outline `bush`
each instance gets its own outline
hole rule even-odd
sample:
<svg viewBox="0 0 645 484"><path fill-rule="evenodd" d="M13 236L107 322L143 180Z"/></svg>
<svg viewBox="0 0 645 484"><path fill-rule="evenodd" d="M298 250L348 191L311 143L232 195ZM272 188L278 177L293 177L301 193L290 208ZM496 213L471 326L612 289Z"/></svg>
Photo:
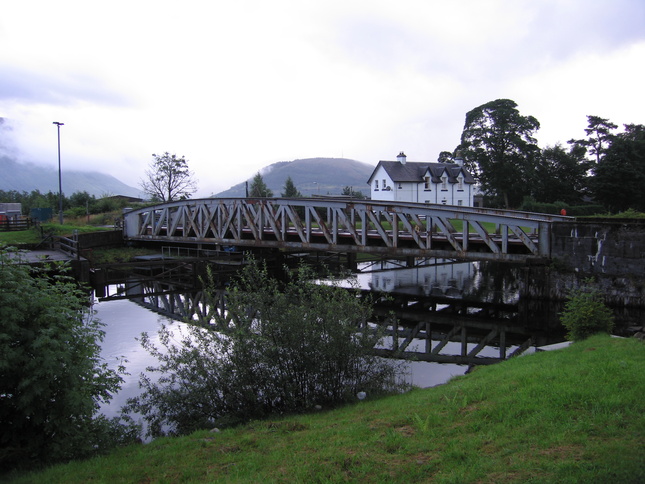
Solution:
<svg viewBox="0 0 645 484"><path fill-rule="evenodd" d="M159 366L147 369L162 376L155 382L148 376L142 376L143 395L130 400L125 411L141 412L148 424L148 435L183 434L202 428L230 425L275 414L293 413L355 400L359 390L371 395L394 391L402 387L397 384L398 366L392 361L387 361L372 355L372 349L382 338L372 330L359 331L370 315L371 305L360 299L355 291L344 289L335 284L315 284L311 270L304 267L289 272L288 281L281 283L268 275L266 268L254 263L247 266L228 292L225 313L210 312L201 322L202 326L188 325L176 343L173 334L166 326L159 332L162 349L157 348L146 334L142 335L142 346L160 361ZM219 296L211 286L207 291L209 300L215 301Z"/></svg>
<svg viewBox="0 0 645 484"><path fill-rule="evenodd" d="M597 333L610 333L614 325L614 320L612 312L603 302L599 290L592 285L592 281L586 280L584 286L573 291L566 302L565 307L560 319L562 324L568 330L567 339L575 341L579 341Z"/></svg>
<svg viewBox="0 0 645 484"><path fill-rule="evenodd" d="M47 272L30 270L29 266L12 263L6 250L0 248L0 423L2 430L0 437L0 470L44 464L81 457L104 450L126 438L125 429L116 422L97 416L100 403L109 401L112 393L118 390L123 379L99 359L99 344L103 337L100 322L92 317L87 294L80 290L74 281L51 268Z"/></svg>

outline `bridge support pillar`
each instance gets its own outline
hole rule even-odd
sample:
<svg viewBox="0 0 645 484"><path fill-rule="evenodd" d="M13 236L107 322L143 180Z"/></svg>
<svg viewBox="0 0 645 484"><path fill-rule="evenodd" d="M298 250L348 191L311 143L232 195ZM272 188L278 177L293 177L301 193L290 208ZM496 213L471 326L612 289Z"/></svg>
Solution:
<svg viewBox="0 0 645 484"><path fill-rule="evenodd" d="M350 252L346 254L347 265L349 269L353 272L358 272L357 260L356 253Z"/></svg>

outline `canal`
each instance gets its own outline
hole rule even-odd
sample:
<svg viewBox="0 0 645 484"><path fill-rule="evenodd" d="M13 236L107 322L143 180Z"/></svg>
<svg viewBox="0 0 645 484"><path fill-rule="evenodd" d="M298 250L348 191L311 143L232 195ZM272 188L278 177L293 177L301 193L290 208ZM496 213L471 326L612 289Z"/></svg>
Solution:
<svg viewBox="0 0 645 484"><path fill-rule="evenodd" d="M523 292L526 278L521 266L497 265L487 262L458 262L442 260L423 260L414 267L408 267L399 261L382 261L360 264L357 272L345 280L345 284L357 286L385 305L382 310L397 313L396 323L389 326L383 347L392 349L406 344L405 349L412 359L404 361L405 377L413 385L424 388L444 383L454 376L466 373L471 365L463 362L464 356L471 355L470 362L499 359L500 354L508 357L519 350L532 351L532 346L556 343L565 339L557 320L558 306L525 300ZM154 336L163 324L179 330L184 324L186 308L195 306L196 288L188 289L194 275L182 278L175 274L169 279L153 274L148 266L142 274L128 273L127 277L99 289L94 298L95 315L104 323L105 337L102 346L102 356L113 369L123 363L127 371L121 390L101 411L108 416L116 416L128 398L137 395L140 375L157 362L140 346L137 339L143 331ZM432 330L423 331L422 326L432 320Z"/></svg>

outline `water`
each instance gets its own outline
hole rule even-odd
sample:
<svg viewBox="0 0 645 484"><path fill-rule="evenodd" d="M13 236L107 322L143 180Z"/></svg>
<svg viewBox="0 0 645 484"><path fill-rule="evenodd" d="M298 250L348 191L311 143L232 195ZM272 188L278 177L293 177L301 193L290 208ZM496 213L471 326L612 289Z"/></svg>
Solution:
<svg viewBox="0 0 645 484"><path fill-rule="evenodd" d="M124 363L128 374L122 376L124 381L120 390L107 405L103 405L102 413L109 417L117 416L121 407L126 403L127 399L138 395L140 391L138 383L141 373L145 372L147 367L156 364L156 360L143 349L137 339L143 331L151 335L152 342L158 342L157 332L163 324L175 328L182 327L183 323L158 314L129 300L114 300L95 303L96 316L104 323L105 338L102 345L101 357L115 370L123 359L128 360ZM464 374L468 368L463 365L417 362L408 362L404 364L406 377L412 384L422 388L430 387L447 382L451 377Z"/></svg>
<svg viewBox="0 0 645 484"><path fill-rule="evenodd" d="M510 271L504 271L512 277L499 279L495 271L490 271L480 263L441 263L422 267L406 268L394 263L381 263L377 266L364 265L360 274L356 275L355 280L361 288L372 291L383 291L408 297L436 297L498 302L504 304L516 304L520 296L515 274ZM156 361L141 347L137 339L142 332L150 334L154 342L162 325L178 328L185 324L141 306L133 300L121 299L95 302L97 317L103 322L106 335L102 347L102 356L112 368L117 368L122 359L129 374L124 376L122 387L109 404L103 406L102 411L107 417L115 416L130 397L138 395L140 391L138 384L141 375L149 365L156 365ZM444 383L454 376L464 374L468 367L464 365L416 361L404 363L406 379L417 387L426 388ZM460 343L450 342L443 349L450 354L459 354L461 347ZM497 357L500 349L486 346L478 355L483 356ZM125 289L131 296L144 289L141 284L126 284ZM408 348L422 347L424 342L415 339ZM110 286L106 294L115 294L114 286ZM472 350L477 344L469 343L466 351ZM510 346L507 351L512 352L517 346Z"/></svg>

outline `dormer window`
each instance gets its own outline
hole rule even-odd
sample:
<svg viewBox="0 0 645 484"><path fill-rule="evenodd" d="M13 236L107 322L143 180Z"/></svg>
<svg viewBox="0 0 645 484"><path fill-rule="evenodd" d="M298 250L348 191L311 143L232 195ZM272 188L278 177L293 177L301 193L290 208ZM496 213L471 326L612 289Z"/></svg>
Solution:
<svg viewBox="0 0 645 484"><path fill-rule="evenodd" d="M441 189L443 190L447 190L447 178L446 176L442 176L441 179Z"/></svg>
<svg viewBox="0 0 645 484"><path fill-rule="evenodd" d="M425 176L424 179L424 189L426 190L430 190L431 188L430 180L431 182L430 176Z"/></svg>
<svg viewBox="0 0 645 484"><path fill-rule="evenodd" d="M457 180L458 184L457 189L459 190L463 190L463 176L461 175L460 174Z"/></svg>

